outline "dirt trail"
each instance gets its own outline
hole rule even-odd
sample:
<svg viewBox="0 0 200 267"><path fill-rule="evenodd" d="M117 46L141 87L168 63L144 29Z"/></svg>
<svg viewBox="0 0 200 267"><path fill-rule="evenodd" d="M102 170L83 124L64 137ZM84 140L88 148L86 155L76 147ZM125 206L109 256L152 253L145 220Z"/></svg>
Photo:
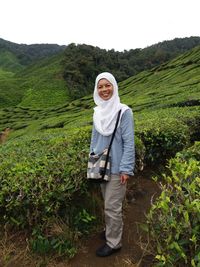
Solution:
<svg viewBox="0 0 200 267"><path fill-rule="evenodd" d="M80 250L74 258L69 262L69 267L125 267L129 266L132 267L136 267L142 256L142 251L138 243L139 238L138 231L138 222L142 222L145 221L145 213L149 210L152 197L156 197L159 193L159 189L157 184L151 179L148 170L141 175L137 175L129 184L127 192L127 198L128 200L125 206L124 215L124 226L123 243L123 247L121 251L106 258L102 258L96 257L95 252L99 246L103 245L104 241L99 239L99 234L96 234L84 241ZM144 258L139 267L147 267L151 266L151 260Z"/></svg>

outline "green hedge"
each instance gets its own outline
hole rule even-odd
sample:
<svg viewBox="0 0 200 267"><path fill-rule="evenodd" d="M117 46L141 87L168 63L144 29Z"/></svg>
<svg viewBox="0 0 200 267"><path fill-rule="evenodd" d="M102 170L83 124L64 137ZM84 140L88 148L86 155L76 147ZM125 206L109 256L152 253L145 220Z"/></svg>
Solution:
<svg viewBox="0 0 200 267"><path fill-rule="evenodd" d="M85 206L85 202L79 199L87 201L89 196L87 188L86 177L86 167L88 155L90 131L82 131L70 137L63 134L51 134L39 135L34 138L23 138L16 141L10 141L6 144L0 147L0 224L9 227L13 226L17 229L24 229L30 233L33 233L32 240L33 247L37 252L38 241L41 247L49 247L51 243L57 248L58 242L61 243L60 238L54 237L47 230L54 220L58 218L65 221L69 228L73 228L69 231L71 236L65 236L64 240L71 238L72 243L74 238L70 233L74 231L83 232L85 228L87 229L91 222L90 212L87 210L83 213ZM66 245L68 252L71 251L70 245ZM83 215L79 218L75 218L79 213ZM47 252L46 248L40 249ZM83 218L87 213L87 219ZM86 208L90 209L89 203Z"/></svg>
<svg viewBox="0 0 200 267"><path fill-rule="evenodd" d="M190 134L188 126L179 120L168 117L168 118L161 120L157 118L146 121L144 119L139 125L138 130L136 130L136 135L140 138L144 145L146 150L145 157L145 161L149 164L161 164L166 162L166 160L174 156L177 152L181 150L185 147L190 143Z"/></svg>
<svg viewBox="0 0 200 267"><path fill-rule="evenodd" d="M147 217L147 223L150 239L151 248L157 262L154 266L181 267L189 266L196 267L200 267L200 142L199 142L189 149L177 154L175 158L170 160L168 168L169 168L170 174L162 177L164 181L161 187L162 192L156 203L154 203Z"/></svg>
<svg viewBox="0 0 200 267"><path fill-rule="evenodd" d="M53 137L51 136L39 136L33 139L29 139L9 142L7 145L1 147L0 159L1 163L0 168L0 209L1 223L12 222L21 227L29 227L41 222L45 222L47 218L59 213L61 207L70 207L70 203L77 191L81 193L85 187L84 170L86 170L86 166L88 150L88 136L84 132L80 132L78 138L69 138L63 135Z"/></svg>
<svg viewBox="0 0 200 267"><path fill-rule="evenodd" d="M10 141L6 144L0 147L0 159L1 163L0 168L0 217L2 223L12 222L20 227L29 227L39 223L44 222L50 217L59 214L61 207L65 209L70 206L74 195L83 193L86 186L85 178L91 131L91 127L86 127L83 129L72 133L71 136L66 136L64 132L60 133L58 131L36 135L36 137L28 137ZM142 132L136 132L136 170L139 169L146 159L159 162L160 158L165 159L188 144L188 128L175 120L168 120L161 123L157 121L156 126L153 120Z"/></svg>
<svg viewBox="0 0 200 267"><path fill-rule="evenodd" d="M94 220L93 215L97 215L97 209L94 202L89 200L91 196L90 189L86 180L86 172L91 132L91 125L78 130L74 129L67 134L65 130L47 130L43 133L38 134L34 136L28 136L10 140L0 147L0 225L13 226L18 229L23 229L28 230L31 235L31 245L34 250L48 251L52 251L51 244L57 247L57 242L60 243L60 237L55 237L48 232L49 225L55 220L59 219L64 220L70 229L69 237L64 237L63 241L68 239L73 241L74 236L77 231L81 233L87 232L90 225L92 225ZM163 121L152 121L143 127L143 131L136 131L135 144L136 142L136 166L135 171L142 169L145 161L158 162L161 157L165 160L177 151L188 145L189 135L187 126L175 120ZM64 243L69 253L72 253L70 245Z"/></svg>

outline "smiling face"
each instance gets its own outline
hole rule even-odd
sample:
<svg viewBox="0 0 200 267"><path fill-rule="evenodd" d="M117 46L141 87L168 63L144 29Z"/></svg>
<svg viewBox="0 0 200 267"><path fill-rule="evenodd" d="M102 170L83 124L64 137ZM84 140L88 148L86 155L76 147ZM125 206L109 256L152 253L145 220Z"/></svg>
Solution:
<svg viewBox="0 0 200 267"><path fill-rule="evenodd" d="M101 98L106 101L107 100L108 100L112 97L114 88L113 89L113 85L106 79L102 79L98 81L97 87L98 93Z"/></svg>

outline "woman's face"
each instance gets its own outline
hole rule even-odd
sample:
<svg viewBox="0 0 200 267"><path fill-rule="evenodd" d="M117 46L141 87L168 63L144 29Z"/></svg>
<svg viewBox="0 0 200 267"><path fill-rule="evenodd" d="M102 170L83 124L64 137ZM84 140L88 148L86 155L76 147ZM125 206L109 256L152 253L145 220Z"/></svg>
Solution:
<svg viewBox="0 0 200 267"><path fill-rule="evenodd" d="M114 88L113 89L113 85L106 79L102 79L98 81L97 87L98 93L101 98L106 101L107 100L108 100L112 97Z"/></svg>

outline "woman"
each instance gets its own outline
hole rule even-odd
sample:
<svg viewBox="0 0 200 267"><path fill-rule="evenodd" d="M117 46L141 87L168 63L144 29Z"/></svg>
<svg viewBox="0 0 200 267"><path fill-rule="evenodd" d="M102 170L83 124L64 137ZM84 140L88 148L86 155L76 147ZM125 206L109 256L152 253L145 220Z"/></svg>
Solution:
<svg viewBox="0 0 200 267"><path fill-rule="evenodd" d="M93 121L93 128L90 149L90 153L93 153L97 154L102 152L109 144L115 125L119 110L121 110L120 118L111 149L111 177L109 182L103 183L101 185L101 189L104 201L105 225L105 237L106 243L96 251L96 255L102 257L108 256L120 250L122 246L122 232L123 228L122 213L122 203L125 196L127 180L133 175L133 172L135 160L134 137L133 115L131 109L126 105L121 103L118 94L118 85L113 75L107 72L105 72L98 75L96 79L94 91L94 101L97 106L94 108Z"/></svg>

